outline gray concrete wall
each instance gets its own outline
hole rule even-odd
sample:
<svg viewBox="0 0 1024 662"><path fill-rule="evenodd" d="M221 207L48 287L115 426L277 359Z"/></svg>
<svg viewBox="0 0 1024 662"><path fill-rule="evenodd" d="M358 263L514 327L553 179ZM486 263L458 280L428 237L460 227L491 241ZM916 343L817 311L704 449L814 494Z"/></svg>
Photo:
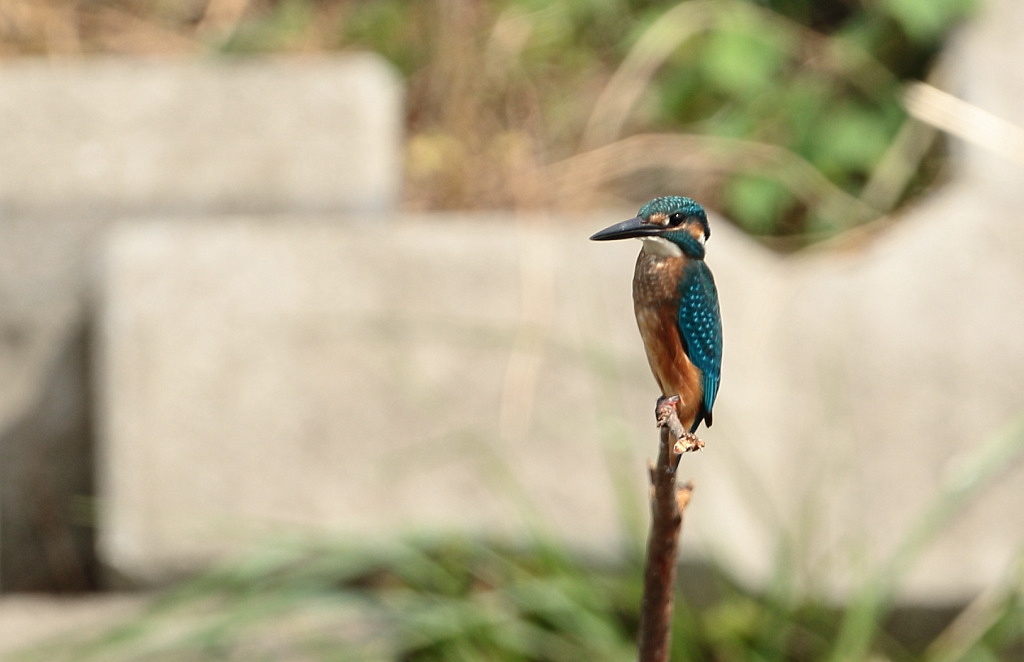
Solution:
<svg viewBox="0 0 1024 662"><path fill-rule="evenodd" d="M584 237L632 209L572 219L512 215L423 217L379 213L389 203L323 202L335 174L327 163L316 186L279 173L304 170L313 142L284 140L264 154L249 122L223 129L233 156L212 156L240 169L238 180L267 191L244 197L230 176L210 187L205 166L159 135L175 118L158 119L142 154L127 148L119 129L145 108L114 108L105 160L68 138L69 178L94 176L98 162L118 188L117 196L78 184L49 198L23 181L29 196L17 203L6 190L1 286L4 299L0 364L18 376L3 392L3 532L21 517L36 546L0 548L0 587L22 576L11 550L55 559L73 537L70 501L85 486L53 469L46 453L87 452L89 441L52 422L82 430L91 411L98 431L100 556L114 577L147 583L185 572L260 540L286 535L389 536L399 532L454 530L517 536L539 528L589 550L615 550L631 523L643 528L645 458L653 454L652 388L631 317L628 288L635 246L590 244ZM1024 235L1015 215L1024 195L1014 162L959 144L953 181L864 243L781 259L715 219L709 257L722 294L727 346L721 395L706 452L686 459L683 472L699 483L683 535L688 552L710 555L752 582L766 580L780 540L794 548L802 584L839 593L891 554L943 482L969 464L971 453L1022 411ZM1020 459L949 526L911 569L903 594L920 599L960 598L996 581L1022 542ZM950 90L1019 124L1020 71L994 64L1013 57L1024 15L1013 3L993 3L994 11L966 33L954 53ZM85 308L82 281L95 270L95 406L87 398L76 348ZM273 85L252 71L243 77L256 87L178 121L203 133ZM38 540L48 511L7 510L44 482L59 499L63 534ZM177 84L180 64L166 64L152 95L221 89L213 83ZM27 172L63 167L41 155L15 156ZM361 149L316 151L350 165ZM381 99L397 99L391 78L376 78ZM176 118L208 96L164 106ZM178 171L196 162L197 173L152 174L165 160ZM35 89L34 76L17 73L12 89ZM372 93L356 93L368 112L381 112ZM81 218L65 215L76 195L85 197ZM267 110L268 133L291 116ZM164 176L179 198L151 188ZM349 103L349 97L311 91L311 97ZM382 137L381 149L397 149L395 133ZM24 449L46 449L18 465ZM318 90L326 72L303 80ZM133 216L108 229L114 215Z"/></svg>
<svg viewBox="0 0 1024 662"><path fill-rule="evenodd" d="M417 530L522 536L534 526L590 551L621 549L625 516L643 520L645 458L654 455L653 384L642 355L628 297L635 242L608 246L585 241L587 234L628 212L569 222L541 217L398 217L390 225L235 221L194 227L175 223L121 228L110 237L102 281L105 300L100 322L104 508L101 555L123 575L149 583L269 537L315 533L363 539ZM1023 408L1015 381L1024 371L1019 295L1024 289L1024 267L1010 246L1024 246L1024 232L1003 232L967 251L953 241L961 217L943 196L862 251L784 259L770 255L717 218L709 255L722 295L727 351L722 390L706 452L685 459L682 471L699 483L684 534L688 552L710 555L756 583L767 580L780 542L793 546L804 585L843 593L865 568L890 556L949 474ZM926 554L907 581L908 594L918 598L959 598L996 580L1020 545L1024 467L987 490ZM966 555L972 561L955 573L939 572ZM993 270L1001 275L1000 289L983 287Z"/></svg>
<svg viewBox="0 0 1024 662"><path fill-rule="evenodd" d="M395 206L402 170L398 159L401 121L398 80L382 59L367 53L338 57L180 59L103 58L81 61L12 60L5 63L0 81L0 216L13 216L184 213L384 211Z"/></svg>
<svg viewBox="0 0 1024 662"><path fill-rule="evenodd" d="M629 282L636 245L593 245L585 237L632 209L573 219L509 215L366 218L354 228L286 219L271 224L240 218L187 226L174 220L112 232L103 258L100 373L104 500L101 553L125 577L152 582L283 531L365 538L418 530L520 535L537 527L588 550L617 550L629 521L642 523L645 459L654 453L653 390L631 316ZM768 580L781 545L793 558L800 585L841 595L893 555L948 479L971 466L973 453L1023 411L1024 229L1015 219L1024 191L1018 166L958 144L954 180L857 245L827 247L789 258L773 255L716 218L708 255L721 291L727 344L722 389L706 452L686 459L682 470L699 484L683 535L688 552L709 555L754 583ZM913 564L901 588L907 598L961 599L1000 579L1023 540L1024 467L1016 455L1011 466L946 526ZM951 55L953 63L985 61L1020 47L998 23L1024 20L1020 11L1001 6L1006 15L981 21ZM1016 90L1013 68L988 66L984 74L956 68L953 87L981 106Z"/></svg>
<svg viewBox="0 0 1024 662"><path fill-rule="evenodd" d="M0 70L0 374L5 375L0 385L0 590L79 589L93 586L92 443L86 330L92 323L86 281L94 264L97 243L110 221L128 215L142 223L147 215L174 213L183 217L242 212L381 212L394 208L400 181L401 100L398 79L380 57L351 54L342 57L184 60L105 59L72 61L7 60Z"/></svg>
<svg viewBox="0 0 1024 662"><path fill-rule="evenodd" d="M104 300L99 329L104 452L102 547L104 559L124 574L149 580L260 538L300 531L362 538L406 532L453 530L521 535L534 509L570 541L603 548L616 539L616 494L608 488L608 460L625 455L630 461L618 463L640 496L643 449L623 437L622 369L631 374L629 400L646 412L646 370L640 361L620 362L622 352L636 358L633 322L627 315L629 250L618 263L586 243L586 225L558 229L538 218L493 217L401 217L341 227L330 222L266 224L237 219L211 225L124 227L110 237L102 280Z"/></svg>

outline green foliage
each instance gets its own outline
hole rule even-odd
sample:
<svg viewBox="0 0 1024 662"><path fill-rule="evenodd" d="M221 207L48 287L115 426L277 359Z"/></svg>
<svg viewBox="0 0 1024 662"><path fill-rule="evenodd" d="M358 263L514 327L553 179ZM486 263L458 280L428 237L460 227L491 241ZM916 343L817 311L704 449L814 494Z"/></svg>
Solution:
<svg viewBox="0 0 1024 662"><path fill-rule="evenodd" d="M415 72L418 64L423 62L428 55L427 45L416 31L417 21L425 20L422 4L417 8L402 0L377 0L363 3L344 20L340 26L342 43L361 44L372 44L377 52L387 58L403 72L407 74Z"/></svg>
<svg viewBox="0 0 1024 662"><path fill-rule="evenodd" d="M890 15L915 42L939 41L951 24L964 17L973 3L965 0L884 0L878 3L880 11Z"/></svg>
<svg viewBox="0 0 1024 662"><path fill-rule="evenodd" d="M316 17L313 6L305 0L283 0L272 6L266 15L257 20L243 21L238 28L223 45L223 49L237 53L268 53L287 49L290 43L302 37Z"/></svg>
<svg viewBox="0 0 1024 662"><path fill-rule="evenodd" d="M627 125L629 131L670 131L736 139L752 145L769 144L784 148L822 174L836 189L857 199L907 120L899 102L903 79L924 77L944 37L969 10L968 0L889 0L879 3L815 2L791 0L768 2L689 2L667 1L590 3L576 0L506 0L481 7L471 21L481 53L502 36L518 34L515 49L501 66L516 70L516 78L474 80L475 93L502 105L501 119L458 117L478 128L507 122L507 98L532 98L537 105L529 114L542 125L517 127L540 144L540 153L569 155L594 105L602 77L618 68L650 31L657 29L671 52L655 73ZM841 206L826 200L804 200L775 166L742 170L711 152L707 156L708 173L679 173L679 188L719 208L754 234L797 237L802 241L825 236L891 210L887 208ZM346 40L378 46L386 54L396 41L393 29L346 31ZM459 188L458 199L434 200L432 205L486 206L495 193L470 186ZM933 160L918 169L911 169L909 179L889 186L901 192L897 204L936 174ZM377 2L353 13L349 24L361 25L391 4ZM666 28L658 20L679 9L688 9L687 22ZM426 48L418 72L451 67L429 59L439 51ZM412 75L418 74L409 57L392 57ZM413 110L414 115L445 123L441 113ZM460 24L437 27L458 42ZM622 193L638 201L651 192L626 190ZM439 97L461 107L470 106L448 93ZM465 46L462 59L486 59ZM397 9L378 25L398 24ZM415 87L410 102L429 106L434 101L417 99ZM458 176L471 178L480 168L468 167ZM490 171L503 167L500 158L485 164ZM693 190L686 175L701 183L705 190ZM497 185L508 186L512 178L496 177ZM461 127L440 127L440 131L458 133ZM635 163L638 173L652 164ZM452 192L450 187L434 187L430 190ZM479 114L490 112L476 101ZM434 174L450 177L443 167ZM474 72L486 77L487 68Z"/></svg>
<svg viewBox="0 0 1024 662"><path fill-rule="evenodd" d="M661 100L660 127L779 146L806 161L836 187L855 198L861 195L907 118L901 107L902 80L924 77L944 37L969 8L966 1L893 0L850 8L849 3L804 3L795 1L767 3L780 13L765 12L751 3L729 2L703 5L695 15L708 26L695 35L683 33L672 57L652 83ZM716 153L708 154L710 170L722 172L700 196L755 234L798 237L802 241L828 235L869 219L862 210L821 203L800 204L777 170L739 171L726 162L715 168ZM909 180L894 184L902 193L897 204L936 174L933 161L911 171ZM891 208L876 208L873 215L885 214Z"/></svg>
<svg viewBox="0 0 1024 662"><path fill-rule="evenodd" d="M803 244L888 213L933 182L942 165L943 147L937 132L908 120L900 101L904 82L926 77L949 32L969 15L975 0L423 0L261 0L257 2L69 2L38 0L39 11L20 12L8 27L0 21L0 54L38 53L73 45L75 52L262 53L373 50L388 58L405 75L408 137L405 203L410 208L497 208L557 205L637 204L660 193L687 194L728 215L750 232ZM567 185L551 175L568 160L641 133L700 138L698 153L646 162L644 152L626 153L612 165L599 162ZM766 145L789 156L761 160ZM639 87L624 95L620 78ZM75 35L73 39L52 39L53 34ZM728 138L719 149L708 142Z"/></svg>
<svg viewBox="0 0 1024 662"><path fill-rule="evenodd" d="M587 561L542 540L518 547L456 537L400 543L268 546L256 555L186 583L162 595L145 614L86 638L47 645L10 658L10 662L178 660L402 660L408 662L463 660L568 660L617 661L633 659L642 571L640 558L628 557L616 563ZM674 661L757 660L772 662L888 660L934 662L1019 659L1024 649L1024 549L1004 580L976 600L928 642L914 644L882 625L900 582L930 540L1002 472L1024 457L1024 418L1020 418L958 462L888 560L853 593L844 609L796 595L793 578L801 571L791 557L780 555L776 577L760 594L745 589L713 566L682 564L671 646Z"/></svg>
<svg viewBox="0 0 1024 662"><path fill-rule="evenodd" d="M757 234L770 234L777 219L795 203L784 187L775 181L763 177L740 175L730 179L725 185L723 195L730 203L732 211L737 218L743 219L748 230Z"/></svg>
<svg viewBox="0 0 1024 662"><path fill-rule="evenodd" d="M486 132L499 132L507 145L509 125L541 160L571 155L581 142L590 147L584 126L594 120L604 83L651 33L669 54L646 83L647 89L620 132L604 141L636 132L660 131L735 139L755 150L762 144L778 146L820 173L838 194L859 198L873 177L883 176L878 167L908 120L901 106L902 81L925 76L947 33L969 13L971 0L887 0L869 3L801 0L724 1L631 0L597 3L574 0L494 0L457 16L413 10L387 0L352 5L339 43L372 47L386 54L415 80L430 79L430 86L411 88L411 114L426 133L454 134L457 143L487 142ZM935 177L939 161L930 157L886 188L899 192L895 200L865 200L859 205L836 205L834 195L808 200L777 167L747 168L711 149L705 156L707 172L680 171L678 189L720 209L753 234L795 238L801 244L885 214ZM517 177L501 175L502 168L521 174L522 163L506 163L501 154L477 165L470 156L437 168L411 168L413 188L430 198L426 206L500 206L523 197L495 189L514 187ZM451 74L460 68L446 58L477 62L469 83ZM933 145L912 145L915 154L935 155L941 147L933 133L923 135ZM628 189L620 192L637 203L652 192ZM636 162L634 172L674 165ZM415 181L420 171L447 182ZM439 103L451 104L458 112L433 107ZM663 17L676 13L676 22L662 24ZM493 173L487 182L474 181L485 172ZM469 149L493 157L494 149ZM451 179L473 180L453 188ZM449 77L439 80L434 69Z"/></svg>
<svg viewBox="0 0 1024 662"><path fill-rule="evenodd" d="M740 24L735 26L724 25L708 36L707 42L701 49L697 66L704 81L730 99L741 101L752 99L769 91L785 64L788 47L786 36L782 33L755 30L753 25Z"/></svg>
<svg viewBox="0 0 1024 662"><path fill-rule="evenodd" d="M567 660L619 661L633 658L641 570L637 562L615 567L589 564L542 546L518 549L462 539L360 548L349 545L315 548L267 549L263 555L192 581L166 594L141 616L82 640L48 645L11 657L11 662L69 660L115 662L135 660L404 660L409 662L461 660ZM953 635L948 631L926 650L911 650L873 626L854 642L841 637L845 612L814 601L794 604L777 594L751 595L707 565L684 565L681 578L698 573L713 578L713 593L685 591L678 598L673 626L673 661L868 659L868 649L897 660L1005 659L1024 644L1024 590L1011 582L989 608L980 627Z"/></svg>

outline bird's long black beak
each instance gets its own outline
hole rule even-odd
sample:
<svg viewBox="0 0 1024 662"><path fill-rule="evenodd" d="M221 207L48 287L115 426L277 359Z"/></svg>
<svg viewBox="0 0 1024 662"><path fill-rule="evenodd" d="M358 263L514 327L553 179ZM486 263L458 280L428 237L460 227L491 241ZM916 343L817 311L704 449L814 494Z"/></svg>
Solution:
<svg viewBox="0 0 1024 662"><path fill-rule="evenodd" d="M639 217L634 217L608 227L592 235L589 240L600 241L614 240L650 236L658 233L660 226L648 224L644 223L643 219Z"/></svg>

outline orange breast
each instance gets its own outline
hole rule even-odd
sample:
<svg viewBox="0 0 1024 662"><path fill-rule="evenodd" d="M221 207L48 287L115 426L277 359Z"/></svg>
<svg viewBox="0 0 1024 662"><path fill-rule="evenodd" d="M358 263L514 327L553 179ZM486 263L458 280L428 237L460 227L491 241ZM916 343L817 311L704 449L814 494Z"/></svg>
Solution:
<svg viewBox="0 0 1024 662"><path fill-rule="evenodd" d="M686 261L685 257L661 256L642 251L638 257L634 278L634 310L650 367L664 396L679 395L680 402L677 408L680 420L687 430L691 428L696 418L702 396L700 371L693 365L683 350L676 319L678 300L677 285Z"/></svg>

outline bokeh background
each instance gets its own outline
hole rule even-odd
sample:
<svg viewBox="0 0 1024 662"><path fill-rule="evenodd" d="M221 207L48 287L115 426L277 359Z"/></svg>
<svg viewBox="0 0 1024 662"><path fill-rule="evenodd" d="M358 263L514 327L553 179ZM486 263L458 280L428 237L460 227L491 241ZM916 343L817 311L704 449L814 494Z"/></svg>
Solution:
<svg viewBox="0 0 1024 662"><path fill-rule="evenodd" d="M726 353L721 394L705 449L680 468L698 487L685 520L673 660L1008 660L1024 658L1024 466L1024 262L1020 210L1024 169L1024 12L1014 0L741 1L585 0L187 0L179 2L0 0L0 391L0 655L20 660L89 659L630 659L635 630L646 519L645 460L655 452L654 392L632 319L628 288L636 245L592 245L585 238L658 194L689 194L712 212L709 258L722 298Z"/></svg>
<svg viewBox="0 0 1024 662"><path fill-rule="evenodd" d="M5 2L3 55L13 57L79 58L98 55L219 57L371 50L381 54L400 72L405 89L404 123L407 133L403 207L416 210L545 207L555 204L607 205L609 195L640 203L683 176L689 191L754 236L790 239L784 246L800 246L889 213L941 175L944 152L941 135L913 124L902 101L906 83L936 75L941 48L974 8L968 0L857 2L427 2L195 1L171 3ZM566 192L546 185L553 166L614 144L606 157L602 197L580 190L580 199L562 200ZM639 141L617 142L642 135L666 144L658 151Z"/></svg>

